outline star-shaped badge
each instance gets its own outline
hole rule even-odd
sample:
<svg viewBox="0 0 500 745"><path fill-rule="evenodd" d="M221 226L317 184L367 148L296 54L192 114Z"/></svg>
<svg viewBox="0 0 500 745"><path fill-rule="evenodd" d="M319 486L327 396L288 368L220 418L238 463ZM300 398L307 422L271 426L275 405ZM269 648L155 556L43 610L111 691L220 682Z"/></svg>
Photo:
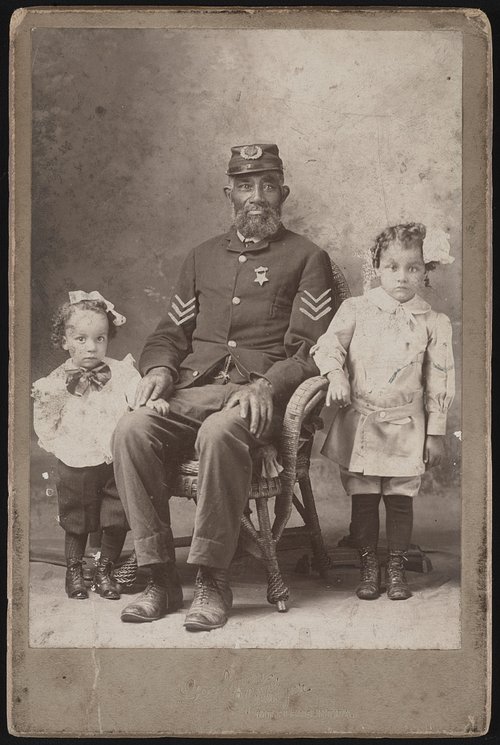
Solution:
<svg viewBox="0 0 500 745"><path fill-rule="evenodd" d="M255 269L256 277L254 281L255 282L259 284L261 286L266 282L270 281L269 280L266 274L268 271L268 267L261 266Z"/></svg>

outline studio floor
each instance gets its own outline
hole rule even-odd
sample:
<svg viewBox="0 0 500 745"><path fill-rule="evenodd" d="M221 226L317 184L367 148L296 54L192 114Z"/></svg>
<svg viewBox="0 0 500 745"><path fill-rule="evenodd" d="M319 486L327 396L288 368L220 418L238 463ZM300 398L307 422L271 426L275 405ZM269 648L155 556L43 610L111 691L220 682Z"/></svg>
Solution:
<svg viewBox="0 0 500 745"><path fill-rule="evenodd" d="M298 574L294 568L303 551L292 550L280 553L282 570L289 583L291 593L287 613L279 613L267 603L265 596L265 577L257 561L250 556L233 563L232 580L235 603L226 627L209 632L189 633L183 627L184 614L192 599L194 574L193 568L186 564L180 550L179 563L185 594L184 609L153 623L127 624L120 621L120 610L138 594L127 594L117 601L104 600L93 592L87 601L68 600L64 592L64 567L37 562L31 564L30 645L37 647L175 647L286 648L447 649L460 647L459 555L448 550L428 554L434 568L429 573L407 572L414 597L402 602L390 601L385 594L375 601L360 601L354 593L359 571L353 567L335 567L328 583L313 575Z"/></svg>
<svg viewBox="0 0 500 745"><path fill-rule="evenodd" d="M456 488L438 489L428 477L416 502L413 541L425 551L432 564L432 572L407 572L413 595L408 601L393 602L384 595L373 601L361 601L354 595L359 572L354 566L334 566L327 583L316 575L296 572L298 560L311 553L307 546L279 552L280 567L290 590L287 613L279 613L266 600L265 572L259 561L247 555L234 562L231 571L234 604L228 623L223 628L209 632L189 633L183 627L184 616L192 600L195 568L186 563L187 549L177 549L177 557L184 590L184 609L155 622L144 624L127 624L120 621L120 612L137 594L125 594L117 601L104 600L92 592L86 601L69 600L64 592L63 533L55 519L57 508L54 497L32 500L29 624L30 645L34 647L157 648L173 647L188 648L216 647L221 648L451 649L460 647L460 499ZM324 470L324 459L313 462L312 476L319 516L328 550L332 550L346 532L350 516L350 502L335 479L337 474ZM184 500L172 499L172 523L178 535L190 534L195 507ZM130 533L124 549L133 548Z"/></svg>

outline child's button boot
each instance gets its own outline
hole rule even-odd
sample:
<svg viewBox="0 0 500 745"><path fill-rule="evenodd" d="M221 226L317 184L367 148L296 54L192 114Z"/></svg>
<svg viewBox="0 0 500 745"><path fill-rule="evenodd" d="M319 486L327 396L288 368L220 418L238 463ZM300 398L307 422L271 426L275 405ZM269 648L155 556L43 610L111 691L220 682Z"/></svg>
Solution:
<svg viewBox="0 0 500 745"><path fill-rule="evenodd" d="M360 582L356 589L356 593L359 599L369 600L378 598L380 594L380 572L378 560L375 550L371 548L360 549Z"/></svg>
<svg viewBox="0 0 500 745"><path fill-rule="evenodd" d="M114 600L120 599L119 587L113 575L113 563L111 560L104 558L100 558L96 565L92 586L92 590L98 593L102 598Z"/></svg>
<svg viewBox="0 0 500 745"><path fill-rule="evenodd" d="M66 593L70 599L88 599L88 593L85 584L83 573L82 559L68 559L66 572L65 585Z"/></svg>
<svg viewBox="0 0 500 745"><path fill-rule="evenodd" d="M406 579L404 564L406 560L406 554L401 551L390 551L388 556L386 574L387 595L392 600L404 600L410 598L412 594Z"/></svg>

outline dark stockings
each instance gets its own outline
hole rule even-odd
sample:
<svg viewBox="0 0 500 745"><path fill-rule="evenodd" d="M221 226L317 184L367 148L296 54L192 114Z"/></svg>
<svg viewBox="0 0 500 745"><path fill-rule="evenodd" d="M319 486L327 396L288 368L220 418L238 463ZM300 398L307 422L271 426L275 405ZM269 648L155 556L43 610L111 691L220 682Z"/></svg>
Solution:
<svg viewBox="0 0 500 745"><path fill-rule="evenodd" d="M74 560L81 561L84 554L87 541L88 534L78 534L66 532L65 535L65 556L67 561Z"/></svg>
<svg viewBox="0 0 500 745"><path fill-rule="evenodd" d="M121 528L113 528L109 527L103 529L101 541L101 560L105 559L110 560L114 565L120 556L126 537L127 531Z"/></svg>
<svg viewBox="0 0 500 745"><path fill-rule="evenodd" d="M352 513L351 534L356 547L377 549L379 530L379 512L380 494L354 494L352 498ZM409 549L413 522L413 505L412 498L405 495L383 495L386 511L386 532L389 551L401 551L405 552Z"/></svg>

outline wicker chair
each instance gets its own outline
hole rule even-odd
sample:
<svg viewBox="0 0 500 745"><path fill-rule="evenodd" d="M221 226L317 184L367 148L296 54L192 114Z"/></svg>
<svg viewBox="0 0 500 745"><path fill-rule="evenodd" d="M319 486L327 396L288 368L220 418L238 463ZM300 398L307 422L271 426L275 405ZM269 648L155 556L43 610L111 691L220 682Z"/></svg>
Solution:
<svg viewBox="0 0 500 745"><path fill-rule="evenodd" d="M258 526L255 526L249 509L241 518L241 527L243 532L257 548L266 568L267 578L267 600L281 612L285 611L289 590L282 578L277 559L276 546L284 533L293 534L304 531L308 535L313 553L315 569L324 576L330 567L330 561L323 541L309 475L310 456L315 432L319 423L319 413L324 403L327 381L321 377L314 377L303 382L292 395L285 412L280 440L277 444L279 458L283 469L278 478L263 478L256 466L262 453L256 452L249 502L254 499ZM188 459L181 464L174 479L172 495L196 500L197 486L198 461ZM334 313L350 293L348 285L343 274L337 265L332 261L332 290ZM115 570L115 577L123 586L130 587L134 584L137 571L136 554L132 553L126 562ZM294 506L305 524L299 528L285 528ZM270 498L275 498L274 519L272 525L267 502ZM175 539L176 547L190 545L190 537ZM302 500L293 492L297 482Z"/></svg>

